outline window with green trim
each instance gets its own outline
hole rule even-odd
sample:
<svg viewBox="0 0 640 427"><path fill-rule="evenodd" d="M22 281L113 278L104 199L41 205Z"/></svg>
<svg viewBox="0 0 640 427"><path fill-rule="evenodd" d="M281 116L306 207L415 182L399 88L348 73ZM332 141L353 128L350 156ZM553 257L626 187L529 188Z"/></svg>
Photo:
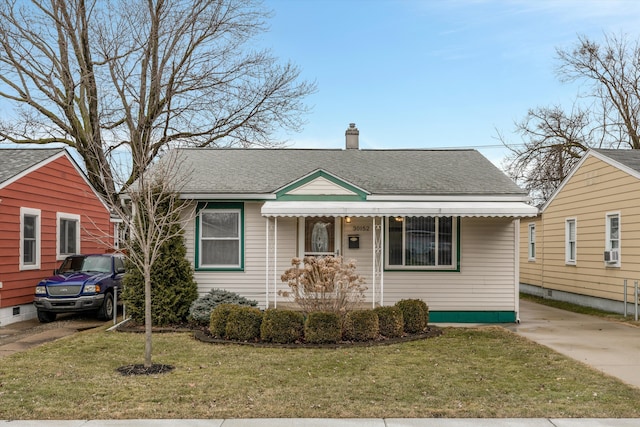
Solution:
<svg viewBox="0 0 640 427"><path fill-rule="evenodd" d="M243 267L242 250L242 209L218 204L207 204L198 212L197 221L198 242L197 267L204 269L210 268L215 269L238 269Z"/></svg>
<svg viewBox="0 0 640 427"><path fill-rule="evenodd" d="M457 238L457 219L450 217L390 217L386 223L387 246L386 251L386 267L393 269L414 269L418 270L435 269L448 270L457 268L456 246Z"/></svg>

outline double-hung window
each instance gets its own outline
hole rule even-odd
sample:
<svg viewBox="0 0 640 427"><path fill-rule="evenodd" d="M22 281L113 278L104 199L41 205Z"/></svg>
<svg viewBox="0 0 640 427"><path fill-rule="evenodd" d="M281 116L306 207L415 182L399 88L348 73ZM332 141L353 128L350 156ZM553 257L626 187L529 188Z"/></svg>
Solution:
<svg viewBox="0 0 640 427"><path fill-rule="evenodd" d="M31 270L40 268L41 240L41 211L38 209L20 208L20 270Z"/></svg>
<svg viewBox="0 0 640 427"><path fill-rule="evenodd" d="M528 229L528 259L531 261L535 261L536 253L536 225L532 223L533 224L529 224Z"/></svg>
<svg viewBox="0 0 640 427"><path fill-rule="evenodd" d="M450 217L390 217L387 221L387 244L386 251L387 269L440 270L453 270L457 268L457 219Z"/></svg>
<svg viewBox="0 0 640 427"><path fill-rule="evenodd" d="M64 259L66 256L80 253L80 216L75 214L57 213L57 227L58 231L57 248L57 255L58 259Z"/></svg>
<svg viewBox="0 0 640 427"><path fill-rule="evenodd" d="M608 252L608 265L620 266L621 231L620 228L620 213L606 213L606 232L605 251Z"/></svg>
<svg viewBox="0 0 640 427"><path fill-rule="evenodd" d="M565 220L565 263L567 264L576 265L576 218L570 218Z"/></svg>
<svg viewBox="0 0 640 427"><path fill-rule="evenodd" d="M242 205L236 204L225 204L209 203L200 205L196 220L197 240L196 267L200 269L243 269L243 212Z"/></svg>

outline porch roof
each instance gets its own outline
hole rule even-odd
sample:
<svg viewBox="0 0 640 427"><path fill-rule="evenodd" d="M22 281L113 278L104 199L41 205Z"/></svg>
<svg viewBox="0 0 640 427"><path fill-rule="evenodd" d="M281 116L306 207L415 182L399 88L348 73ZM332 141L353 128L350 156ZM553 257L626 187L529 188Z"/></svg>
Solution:
<svg viewBox="0 0 640 427"><path fill-rule="evenodd" d="M537 208L520 201L471 201L459 202L425 201L419 202L389 201L346 202L290 201L266 201L260 210L263 217L306 217L310 216L361 217L421 216L497 217L531 217L537 215Z"/></svg>

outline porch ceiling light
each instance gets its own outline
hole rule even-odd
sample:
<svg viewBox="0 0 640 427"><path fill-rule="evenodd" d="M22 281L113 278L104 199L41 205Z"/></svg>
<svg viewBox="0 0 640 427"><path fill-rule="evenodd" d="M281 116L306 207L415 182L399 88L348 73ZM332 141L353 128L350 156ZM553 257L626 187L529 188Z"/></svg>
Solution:
<svg viewBox="0 0 640 427"><path fill-rule="evenodd" d="M345 219L346 224L347 223L351 223L351 217L347 216Z"/></svg>

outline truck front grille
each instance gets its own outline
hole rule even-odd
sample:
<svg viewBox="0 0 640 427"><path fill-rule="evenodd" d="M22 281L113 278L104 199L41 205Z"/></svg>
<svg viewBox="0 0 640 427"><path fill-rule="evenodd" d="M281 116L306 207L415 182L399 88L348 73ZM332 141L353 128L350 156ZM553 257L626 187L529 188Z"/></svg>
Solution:
<svg viewBox="0 0 640 427"><path fill-rule="evenodd" d="M82 286L80 285L65 285L63 286L54 286L48 287L48 291L49 295L54 296L64 296L77 295L80 293Z"/></svg>

